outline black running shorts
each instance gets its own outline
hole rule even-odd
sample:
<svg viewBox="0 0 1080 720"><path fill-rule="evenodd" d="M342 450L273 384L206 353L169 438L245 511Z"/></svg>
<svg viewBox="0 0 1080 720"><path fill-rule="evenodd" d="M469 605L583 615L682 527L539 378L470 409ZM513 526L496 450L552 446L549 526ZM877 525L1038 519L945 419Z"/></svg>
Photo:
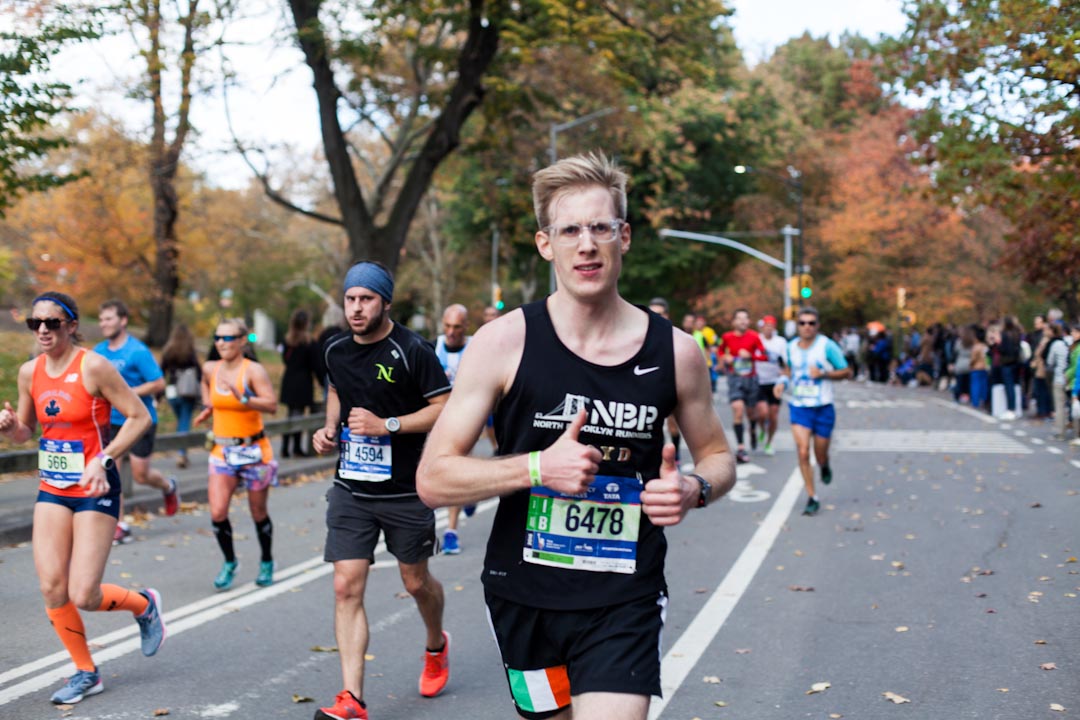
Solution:
<svg viewBox="0 0 1080 720"><path fill-rule="evenodd" d="M387 548L401 563L410 564L418 563L432 556L436 550L435 513L417 498L385 500L357 497L341 486L333 484L326 496L328 504L326 516L327 532L324 560L331 563L339 560L366 559L374 562L375 549L381 531L384 535Z"/></svg>
<svg viewBox="0 0 1080 720"><path fill-rule="evenodd" d="M512 698L520 715L531 720L540 720L554 716L569 705L571 696L591 692L606 692L660 697L661 634L666 614L667 594L662 592L612 606L576 611L552 611L525 606L485 592L490 623L503 660Z"/></svg>

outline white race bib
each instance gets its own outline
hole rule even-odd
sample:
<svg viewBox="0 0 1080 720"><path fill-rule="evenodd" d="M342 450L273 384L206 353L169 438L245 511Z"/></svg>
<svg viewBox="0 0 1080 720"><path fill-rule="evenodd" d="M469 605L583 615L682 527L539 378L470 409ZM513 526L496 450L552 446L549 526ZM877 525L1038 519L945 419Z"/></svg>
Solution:
<svg viewBox="0 0 1080 720"><path fill-rule="evenodd" d="M231 467L240 467L258 463L262 461L262 450L260 444L248 445L223 446L224 457L227 465Z"/></svg>
<svg viewBox="0 0 1080 720"><path fill-rule="evenodd" d="M339 476L344 479L371 482L388 482L392 476L392 445L390 436L376 436L352 435L346 426L341 430Z"/></svg>
<svg viewBox="0 0 1080 720"><path fill-rule="evenodd" d="M640 496L643 485L641 479L612 476L597 476L583 496L570 496L542 487L532 487L529 503L523 560L535 564L597 572L635 573L637 545L641 517Z"/></svg>
<svg viewBox="0 0 1080 720"><path fill-rule="evenodd" d="M53 440L41 438L39 442L39 478L49 485L58 489L65 489L77 484L81 480L85 465L84 445L82 441L76 440Z"/></svg>

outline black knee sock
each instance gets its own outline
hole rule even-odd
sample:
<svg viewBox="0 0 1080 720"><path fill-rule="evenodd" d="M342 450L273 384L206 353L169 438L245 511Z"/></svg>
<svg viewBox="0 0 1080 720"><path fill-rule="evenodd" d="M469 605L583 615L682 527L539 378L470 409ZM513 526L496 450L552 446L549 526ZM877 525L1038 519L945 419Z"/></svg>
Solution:
<svg viewBox="0 0 1080 720"><path fill-rule="evenodd" d="M223 522L212 522L214 530L215 536L227 562L235 562L236 558L234 549L231 523L227 517Z"/></svg>
<svg viewBox="0 0 1080 720"><path fill-rule="evenodd" d="M742 445L744 441L744 423L738 423L734 425L734 429L736 436L738 445Z"/></svg>
<svg viewBox="0 0 1080 720"><path fill-rule="evenodd" d="M273 533L273 528L271 520L269 517L255 524L259 543L261 550L261 561L268 562L272 561L272 554L271 550Z"/></svg>

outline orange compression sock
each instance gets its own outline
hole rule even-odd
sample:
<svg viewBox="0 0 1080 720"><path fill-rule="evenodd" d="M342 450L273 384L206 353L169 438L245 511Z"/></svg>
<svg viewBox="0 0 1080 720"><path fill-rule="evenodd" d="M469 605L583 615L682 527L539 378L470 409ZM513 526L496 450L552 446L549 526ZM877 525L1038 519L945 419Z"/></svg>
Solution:
<svg viewBox="0 0 1080 720"><path fill-rule="evenodd" d="M85 629L80 615L73 602L69 601L64 605L55 609L46 608L46 612L55 631L72 658L78 670L93 672L95 668L86 639Z"/></svg>
<svg viewBox="0 0 1080 720"><path fill-rule="evenodd" d="M98 611L110 611L127 610L136 615L142 614L147 608L149 603L145 596L137 592L112 584L102 584L100 588L102 593L102 602Z"/></svg>

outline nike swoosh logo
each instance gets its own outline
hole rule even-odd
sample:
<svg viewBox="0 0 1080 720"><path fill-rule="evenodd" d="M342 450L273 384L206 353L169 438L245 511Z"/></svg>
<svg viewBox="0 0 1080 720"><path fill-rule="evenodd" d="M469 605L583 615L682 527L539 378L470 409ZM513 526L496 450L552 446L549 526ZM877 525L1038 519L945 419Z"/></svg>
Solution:
<svg viewBox="0 0 1080 720"><path fill-rule="evenodd" d="M655 366L647 368L642 368L639 366L635 365L633 371L636 376L641 376L650 373L659 369L659 367Z"/></svg>

